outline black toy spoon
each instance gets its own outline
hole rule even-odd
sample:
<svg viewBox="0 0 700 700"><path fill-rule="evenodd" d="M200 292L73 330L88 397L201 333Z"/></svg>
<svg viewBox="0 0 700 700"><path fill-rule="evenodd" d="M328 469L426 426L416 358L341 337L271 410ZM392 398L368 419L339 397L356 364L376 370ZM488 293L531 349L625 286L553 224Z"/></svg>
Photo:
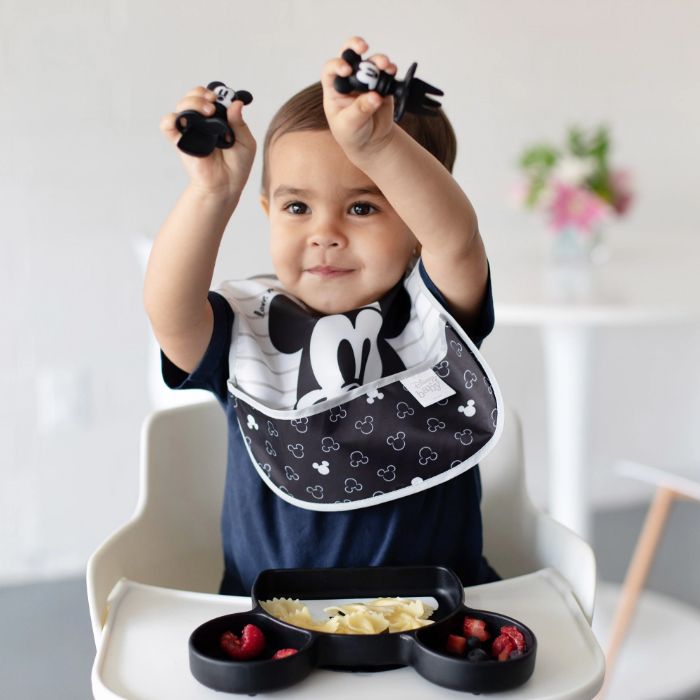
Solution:
<svg viewBox="0 0 700 700"><path fill-rule="evenodd" d="M367 92L373 90L383 96L393 95L395 100L394 115L394 121L398 122L406 111L416 114L435 116L441 105L435 100L431 99L428 95L444 96L443 91L414 76L418 63L412 63L407 72L403 81L397 79L393 76L379 69L375 64L368 60L363 60L360 55L351 49L346 49L341 57L352 66L354 72L349 77L336 76L334 86L337 91L344 94L355 92Z"/></svg>

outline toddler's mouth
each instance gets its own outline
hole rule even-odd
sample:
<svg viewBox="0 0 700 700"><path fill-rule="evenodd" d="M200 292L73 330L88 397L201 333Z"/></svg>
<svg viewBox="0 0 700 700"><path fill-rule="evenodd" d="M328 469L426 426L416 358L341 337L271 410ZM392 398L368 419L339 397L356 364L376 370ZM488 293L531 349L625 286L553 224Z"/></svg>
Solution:
<svg viewBox="0 0 700 700"><path fill-rule="evenodd" d="M332 266L317 266L307 269L307 272L318 276L327 278L330 277L339 277L348 274L354 270L351 269Z"/></svg>

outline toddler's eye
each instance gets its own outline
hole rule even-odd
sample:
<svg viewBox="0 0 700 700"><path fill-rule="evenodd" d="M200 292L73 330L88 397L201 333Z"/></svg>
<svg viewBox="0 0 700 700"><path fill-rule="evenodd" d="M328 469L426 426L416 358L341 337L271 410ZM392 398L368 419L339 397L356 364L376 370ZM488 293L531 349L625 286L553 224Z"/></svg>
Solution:
<svg viewBox="0 0 700 700"><path fill-rule="evenodd" d="M351 205L350 210L353 214L360 216L366 216L378 210L371 204L367 202L356 202Z"/></svg>
<svg viewBox="0 0 700 700"><path fill-rule="evenodd" d="M291 214L295 215L299 215L307 213L308 209L307 205L301 202L292 202L284 207L284 210Z"/></svg>

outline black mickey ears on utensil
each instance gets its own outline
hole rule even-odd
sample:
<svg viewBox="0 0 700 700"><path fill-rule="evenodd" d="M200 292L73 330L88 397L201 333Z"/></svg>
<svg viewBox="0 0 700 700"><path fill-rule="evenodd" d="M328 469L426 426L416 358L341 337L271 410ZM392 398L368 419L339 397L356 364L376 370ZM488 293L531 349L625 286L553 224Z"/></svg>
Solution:
<svg viewBox="0 0 700 700"><path fill-rule="evenodd" d="M351 49L346 49L341 57L352 66L354 73L348 77L336 76L334 86L337 91L344 94L355 92L366 92L374 90L383 96L393 95L395 100L394 115L394 121L398 122L406 111L416 114L434 116L442 104L432 99L428 95L443 96L443 91L415 77L416 63L411 64L403 81L398 80L391 75L378 69L375 64L367 60L362 60L361 56Z"/></svg>
<svg viewBox="0 0 700 700"><path fill-rule="evenodd" d="M235 91L218 81L207 84L207 89L214 91L217 95L217 99L214 104L215 112L213 116L206 117L195 110L186 110L177 115L175 125L182 135L177 144L178 148L189 155L201 157L209 156L216 147L224 149L229 148L235 143L235 135L228 123L226 114L228 106L235 100L241 100L245 106L253 100L252 94L244 90Z"/></svg>

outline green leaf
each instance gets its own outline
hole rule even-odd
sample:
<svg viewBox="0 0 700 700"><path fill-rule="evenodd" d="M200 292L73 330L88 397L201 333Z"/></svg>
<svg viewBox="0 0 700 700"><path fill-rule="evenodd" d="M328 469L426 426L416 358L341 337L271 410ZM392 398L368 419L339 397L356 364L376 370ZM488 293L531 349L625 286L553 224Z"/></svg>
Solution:
<svg viewBox="0 0 700 700"><path fill-rule="evenodd" d="M547 145L540 144L527 148L520 157L519 163L522 168L528 170L532 169L538 171L551 169L559 158L559 154L557 150Z"/></svg>

